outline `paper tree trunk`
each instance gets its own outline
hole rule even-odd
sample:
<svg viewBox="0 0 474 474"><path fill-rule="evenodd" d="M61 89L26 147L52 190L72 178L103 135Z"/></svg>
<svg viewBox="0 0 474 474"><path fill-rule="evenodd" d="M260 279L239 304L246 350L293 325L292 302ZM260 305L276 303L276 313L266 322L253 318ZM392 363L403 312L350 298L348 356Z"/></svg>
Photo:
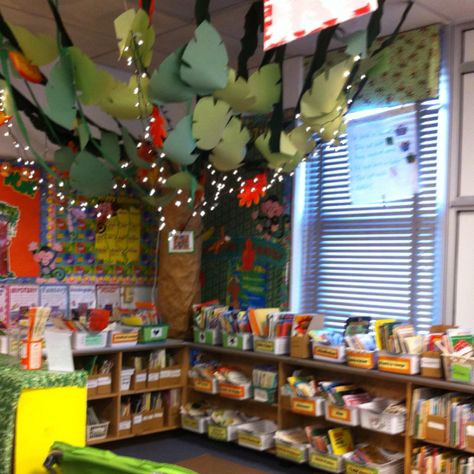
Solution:
<svg viewBox="0 0 474 474"><path fill-rule="evenodd" d="M176 338L183 338L191 334L191 327L192 305L200 300L200 280L202 240L200 236L201 230L201 219L199 215L189 220L192 210L187 206L176 207L172 203L164 210L167 226L160 236L157 294L157 305L159 313L170 326L169 337ZM194 251L190 253L169 253L168 232L173 229L181 229L186 225L186 231L194 231Z"/></svg>

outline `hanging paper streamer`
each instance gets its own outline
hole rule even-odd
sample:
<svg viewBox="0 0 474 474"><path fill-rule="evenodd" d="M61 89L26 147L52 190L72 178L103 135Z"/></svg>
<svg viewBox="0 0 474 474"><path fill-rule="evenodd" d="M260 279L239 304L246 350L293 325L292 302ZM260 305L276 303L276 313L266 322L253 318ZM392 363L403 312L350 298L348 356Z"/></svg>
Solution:
<svg viewBox="0 0 474 474"><path fill-rule="evenodd" d="M357 120L350 121L348 125L348 143L350 174L350 184L351 198L353 205L361 205L393 201L410 198L418 191L418 168L417 155L416 113L413 107L409 107Z"/></svg>

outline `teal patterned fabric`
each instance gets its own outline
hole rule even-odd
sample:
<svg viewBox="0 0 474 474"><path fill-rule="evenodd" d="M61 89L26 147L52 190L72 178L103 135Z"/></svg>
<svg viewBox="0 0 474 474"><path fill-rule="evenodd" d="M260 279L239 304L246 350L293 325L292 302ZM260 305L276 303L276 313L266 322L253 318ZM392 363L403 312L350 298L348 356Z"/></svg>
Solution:
<svg viewBox="0 0 474 474"><path fill-rule="evenodd" d="M21 392L26 389L74 386L85 387L87 382L87 377L85 372L61 373L56 372L40 371L27 371L22 369L15 358L7 356L0 356L0 363L0 474L11 474L12 470L12 459L14 443L16 412Z"/></svg>

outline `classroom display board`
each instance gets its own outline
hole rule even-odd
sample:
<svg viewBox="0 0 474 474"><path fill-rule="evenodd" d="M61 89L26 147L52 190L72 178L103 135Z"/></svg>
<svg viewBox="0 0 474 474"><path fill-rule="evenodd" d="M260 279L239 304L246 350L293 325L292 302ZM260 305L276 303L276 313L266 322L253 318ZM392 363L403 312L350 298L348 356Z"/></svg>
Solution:
<svg viewBox="0 0 474 474"><path fill-rule="evenodd" d="M416 127L416 112L414 107L406 107L396 110L349 122L347 131L350 173L350 186L352 205L361 205L394 201L410 198L418 192L417 134Z"/></svg>

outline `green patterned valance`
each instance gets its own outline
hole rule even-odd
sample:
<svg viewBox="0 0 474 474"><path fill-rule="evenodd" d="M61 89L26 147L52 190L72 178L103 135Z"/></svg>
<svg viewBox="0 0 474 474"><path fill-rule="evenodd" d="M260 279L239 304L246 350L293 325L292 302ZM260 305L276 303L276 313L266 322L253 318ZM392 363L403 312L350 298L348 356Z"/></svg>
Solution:
<svg viewBox="0 0 474 474"><path fill-rule="evenodd" d="M399 34L392 45L388 47L386 52L390 66L389 70L378 74L372 75L369 79L358 99L352 106L351 110L357 110L398 105L438 97L438 92L440 68L440 25L431 25ZM338 63L344 53L339 50L331 53L328 58L329 63ZM377 46L382 42L383 38L376 41Z"/></svg>

